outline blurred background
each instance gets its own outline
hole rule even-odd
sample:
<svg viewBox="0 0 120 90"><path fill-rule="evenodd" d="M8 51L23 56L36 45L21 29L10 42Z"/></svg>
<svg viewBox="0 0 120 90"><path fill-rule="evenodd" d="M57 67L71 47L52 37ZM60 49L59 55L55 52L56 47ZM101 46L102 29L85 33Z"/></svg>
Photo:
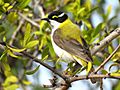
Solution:
<svg viewBox="0 0 120 90"><path fill-rule="evenodd" d="M12 45L18 48L25 48L25 50L35 57L39 58L41 60L51 66L54 66L59 72L63 72L68 66L67 65L68 63L63 60L59 60L59 59L55 54L53 49L51 43L50 35L51 29L50 25L46 22L39 20L44 17L45 17L51 12L54 10L60 10L66 13L67 13L71 20L75 23L80 27L84 37L87 42L90 46L90 48L93 48L95 44L101 41L120 25L120 4L119 0L1 0L0 3L0 42L5 42L10 45ZM17 55L14 53L21 49L18 49L14 50L7 47L3 50L3 46L0 46L0 90L50 90L46 88L43 88L43 85L51 85L50 80L48 79L53 79L54 73L53 73L49 70L43 66L21 55ZM99 66L103 60L109 56L117 46L120 42L120 37L119 37L115 39L108 45L108 46L101 50L100 49L99 55L94 55L93 57L94 61L93 63L95 67ZM118 52L112 57L110 62L108 62L100 73L105 74L115 72L119 70L120 69L119 65L120 61L120 50L118 50ZM72 87L69 88L69 90L99 90L99 83L95 84L93 84L88 80L81 80L72 83ZM106 90L120 90L120 80L112 79L103 79L103 89ZM84 71L79 74L80 75L84 75L85 73Z"/></svg>

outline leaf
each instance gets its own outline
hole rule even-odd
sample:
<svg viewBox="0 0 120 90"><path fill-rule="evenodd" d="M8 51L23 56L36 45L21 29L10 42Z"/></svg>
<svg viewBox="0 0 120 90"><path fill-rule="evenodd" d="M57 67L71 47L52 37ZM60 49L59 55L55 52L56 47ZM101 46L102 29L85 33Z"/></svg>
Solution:
<svg viewBox="0 0 120 90"><path fill-rule="evenodd" d="M7 50L5 50L0 57L0 61L5 57L7 56Z"/></svg>
<svg viewBox="0 0 120 90"><path fill-rule="evenodd" d="M4 62L2 64L4 68L4 70L10 71L11 69L8 63Z"/></svg>
<svg viewBox="0 0 120 90"><path fill-rule="evenodd" d="M90 62L88 62L87 71L87 75L89 73L92 67L92 63Z"/></svg>
<svg viewBox="0 0 120 90"><path fill-rule="evenodd" d="M30 85L31 83L31 82L26 80L22 80L22 83L26 85Z"/></svg>
<svg viewBox="0 0 120 90"><path fill-rule="evenodd" d="M56 55L51 42L48 42L47 45L49 48L50 55L53 59L56 58Z"/></svg>
<svg viewBox="0 0 120 90"><path fill-rule="evenodd" d="M109 68L109 73L111 71L112 67L117 67L118 69L117 69L113 72L118 72L120 66L120 64L119 63L116 63L112 64Z"/></svg>
<svg viewBox="0 0 120 90"><path fill-rule="evenodd" d="M44 59L47 55L48 58L49 48L47 47L43 49L42 56L42 60L46 60Z"/></svg>
<svg viewBox="0 0 120 90"><path fill-rule="evenodd" d="M108 73L106 70L101 70L102 74L104 74L104 75Z"/></svg>
<svg viewBox="0 0 120 90"><path fill-rule="evenodd" d="M33 70L24 72L26 73L24 74L31 75L33 74L39 69L40 65L38 66Z"/></svg>
<svg viewBox="0 0 120 90"><path fill-rule="evenodd" d="M14 55L13 52L12 52L9 50L7 51L10 56L16 58L18 58L18 56Z"/></svg>
<svg viewBox="0 0 120 90"><path fill-rule="evenodd" d="M4 90L17 90L18 87L19 89L19 85L15 84L11 84L13 85L10 85L6 87L4 87Z"/></svg>
<svg viewBox="0 0 120 90"><path fill-rule="evenodd" d="M102 23L101 23L98 25L97 26L93 32L92 33L92 37L94 37L99 34L102 29L103 29L105 25Z"/></svg>
<svg viewBox="0 0 120 90"><path fill-rule="evenodd" d="M28 23L26 27L26 29L23 42L23 46L25 46L28 41L29 43L31 30L31 25Z"/></svg>
<svg viewBox="0 0 120 90"><path fill-rule="evenodd" d="M116 62L120 60L120 52L116 52L112 58L114 62L115 61Z"/></svg>
<svg viewBox="0 0 120 90"><path fill-rule="evenodd" d="M110 73L110 76L115 76L120 77L120 73Z"/></svg>
<svg viewBox="0 0 120 90"><path fill-rule="evenodd" d="M27 48L31 48L37 45L39 42L38 40L33 40L35 41L31 41L24 46Z"/></svg>
<svg viewBox="0 0 120 90"><path fill-rule="evenodd" d="M14 83L18 82L18 80L16 76L11 76L7 77L7 78L3 84L3 86L7 86L11 84L9 83Z"/></svg>
<svg viewBox="0 0 120 90"><path fill-rule="evenodd" d="M112 47L110 46L108 46L108 49L109 53L112 53L113 51Z"/></svg>
<svg viewBox="0 0 120 90"><path fill-rule="evenodd" d="M4 3L3 0L0 0L0 5L1 7Z"/></svg>
<svg viewBox="0 0 120 90"><path fill-rule="evenodd" d="M19 2L17 6L19 9L23 9L24 8L29 4L31 0L18 0Z"/></svg>
<svg viewBox="0 0 120 90"><path fill-rule="evenodd" d="M7 45L7 48L15 52L21 52L25 50L26 48L21 49L13 48Z"/></svg>

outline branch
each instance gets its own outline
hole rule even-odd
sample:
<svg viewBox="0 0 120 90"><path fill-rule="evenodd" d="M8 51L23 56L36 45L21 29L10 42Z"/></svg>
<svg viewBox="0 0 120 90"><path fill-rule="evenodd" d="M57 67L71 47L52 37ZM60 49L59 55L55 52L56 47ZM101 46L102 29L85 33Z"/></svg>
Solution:
<svg viewBox="0 0 120 90"><path fill-rule="evenodd" d="M108 36L101 41L100 42L99 44L101 45L98 45L93 48L92 47L91 54L91 55L95 55L98 51L105 47L114 39L118 36L120 35L120 28L115 29L109 36Z"/></svg>
<svg viewBox="0 0 120 90"><path fill-rule="evenodd" d="M9 43L11 45L12 45L14 40L15 40L16 36L24 22L23 18L21 21L20 19L20 22L17 28L13 34Z"/></svg>
<svg viewBox="0 0 120 90"><path fill-rule="evenodd" d="M34 26L38 28L40 28L40 25L35 22L32 20L28 18L24 15L22 13L18 12L18 15L30 23Z"/></svg>
<svg viewBox="0 0 120 90"><path fill-rule="evenodd" d="M100 63L102 64L93 72L96 73L108 62L117 51L120 47L120 43L115 50L107 57L109 58L107 58L102 62L104 63Z"/></svg>
<svg viewBox="0 0 120 90"><path fill-rule="evenodd" d="M45 63L41 60L35 57L28 53L24 51L20 53L24 54L23 55L27 57L40 64L52 71L54 73L61 77L65 82L66 80L66 83L69 83L68 78L57 71L52 67L49 65Z"/></svg>
<svg viewBox="0 0 120 90"><path fill-rule="evenodd" d="M92 74L88 76L84 75L83 75L76 77L71 77L70 81L71 83L75 81L87 79L98 78L107 78L120 79L120 76L112 76L108 74L106 75L101 74L103 75L96 74Z"/></svg>

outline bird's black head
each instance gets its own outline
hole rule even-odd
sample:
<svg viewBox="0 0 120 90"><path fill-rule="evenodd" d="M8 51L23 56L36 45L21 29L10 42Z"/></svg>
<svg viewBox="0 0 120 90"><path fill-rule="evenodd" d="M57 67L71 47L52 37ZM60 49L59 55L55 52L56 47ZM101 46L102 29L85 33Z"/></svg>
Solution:
<svg viewBox="0 0 120 90"><path fill-rule="evenodd" d="M50 20L54 20L60 23L64 22L68 17L67 14L64 13L60 11L54 11L48 15L48 19Z"/></svg>

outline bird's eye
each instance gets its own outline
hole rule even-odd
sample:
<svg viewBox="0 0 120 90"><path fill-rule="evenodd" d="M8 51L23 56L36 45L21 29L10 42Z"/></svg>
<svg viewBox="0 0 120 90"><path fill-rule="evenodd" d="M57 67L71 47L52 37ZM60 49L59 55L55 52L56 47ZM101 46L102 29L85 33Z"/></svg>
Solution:
<svg viewBox="0 0 120 90"><path fill-rule="evenodd" d="M53 20L55 18L58 18L58 16L52 16Z"/></svg>

